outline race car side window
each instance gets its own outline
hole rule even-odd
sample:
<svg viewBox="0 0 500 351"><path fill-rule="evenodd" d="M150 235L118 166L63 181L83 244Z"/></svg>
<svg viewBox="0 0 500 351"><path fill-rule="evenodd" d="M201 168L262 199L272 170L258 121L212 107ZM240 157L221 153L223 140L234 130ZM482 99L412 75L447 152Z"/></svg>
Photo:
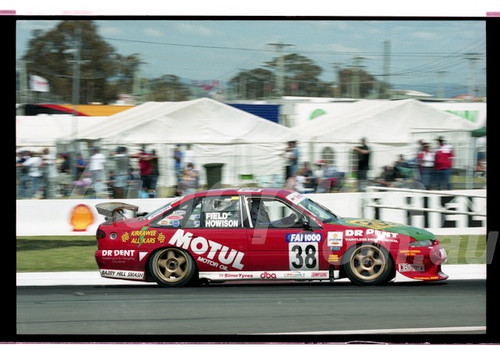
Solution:
<svg viewBox="0 0 500 351"><path fill-rule="evenodd" d="M200 223L201 203L200 199L194 199L184 203L179 206L168 211L163 214L161 218L150 224L152 226L170 228L195 228L200 227Z"/></svg>
<svg viewBox="0 0 500 351"><path fill-rule="evenodd" d="M201 226L201 213L202 201L198 198L190 207L190 212L187 212L187 214L184 219L182 223L182 227L185 228L197 228Z"/></svg>
<svg viewBox="0 0 500 351"><path fill-rule="evenodd" d="M201 210L201 226L205 228L236 228L241 227L242 219L239 196L212 196L203 198Z"/></svg>
<svg viewBox="0 0 500 351"><path fill-rule="evenodd" d="M250 222L252 227L259 228L265 227L274 228L293 228L302 226L301 213L291 207L287 204L275 198L247 198L248 206L250 213Z"/></svg>

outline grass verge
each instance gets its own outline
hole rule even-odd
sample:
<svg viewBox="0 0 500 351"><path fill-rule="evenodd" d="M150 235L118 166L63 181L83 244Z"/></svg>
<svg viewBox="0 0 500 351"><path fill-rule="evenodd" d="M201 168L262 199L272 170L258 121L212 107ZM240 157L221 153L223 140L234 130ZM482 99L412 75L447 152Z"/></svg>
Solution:
<svg viewBox="0 0 500 351"><path fill-rule="evenodd" d="M16 250L17 272L52 272L75 271L89 271L98 270L94 255L96 248L96 241L95 236L28 236L26 237L18 237L16 241Z"/></svg>
<svg viewBox="0 0 500 351"><path fill-rule="evenodd" d="M96 249L96 242L94 236L31 236L27 237L17 237L16 250L17 272L53 272L76 271L97 271L98 268L94 258L94 253ZM482 264L486 263L486 236L482 235L455 235L451 236L438 236L442 246L446 249L448 256L448 264Z"/></svg>

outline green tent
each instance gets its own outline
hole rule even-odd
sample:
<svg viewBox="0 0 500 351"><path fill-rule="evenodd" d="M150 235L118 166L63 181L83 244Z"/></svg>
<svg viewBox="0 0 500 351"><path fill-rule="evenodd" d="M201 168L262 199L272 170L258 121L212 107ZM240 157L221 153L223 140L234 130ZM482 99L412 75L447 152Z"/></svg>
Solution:
<svg viewBox="0 0 500 351"><path fill-rule="evenodd" d="M476 138L486 136L486 126L484 126L482 127L471 131L471 136Z"/></svg>

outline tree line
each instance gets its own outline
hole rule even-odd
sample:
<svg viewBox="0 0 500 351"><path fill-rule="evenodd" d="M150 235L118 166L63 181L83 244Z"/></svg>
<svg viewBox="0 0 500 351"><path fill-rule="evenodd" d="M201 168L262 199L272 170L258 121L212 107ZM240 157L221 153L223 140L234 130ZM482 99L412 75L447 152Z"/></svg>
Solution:
<svg viewBox="0 0 500 351"><path fill-rule="evenodd" d="M75 75L75 61L79 66L78 76L79 86L78 103L83 104L98 102L105 104L115 101L120 94L130 94L143 101L182 101L190 99L193 93L192 85L176 75L166 74L154 79L146 79L138 76L141 61L140 54L122 55L98 34L96 25L91 20L68 20L60 22L55 28L47 31L33 30L26 53L22 58L27 75L37 75L47 79L51 93L46 93L51 100L66 103L74 103L72 94ZM319 79L323 69L309 58L296 53L291 53L264 63L264 68L257 68L241 71L228 81L223 94L234 98L245 99L264 99L284 95L318 97L362 97L380 96L388 87L364 70L354 67L337 70L337 81L326 82ZM78 60L74 53L79 50Z"/></svg>

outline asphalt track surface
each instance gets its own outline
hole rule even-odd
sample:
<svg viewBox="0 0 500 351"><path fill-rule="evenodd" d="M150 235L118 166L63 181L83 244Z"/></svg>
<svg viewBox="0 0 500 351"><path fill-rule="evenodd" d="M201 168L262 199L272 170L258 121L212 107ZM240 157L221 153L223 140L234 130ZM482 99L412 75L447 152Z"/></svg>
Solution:
<svg viewBox="0 0 500 351"><path fill-rule="evenodd" d="M16 334L29 340L37 340L36 336L57 336L72 335L72 341L88 341L90 337L114 336L118 340L140 340L148 336L157 336L162 341L203 341L205 336L210 341L212 337L239 336L251 341L253 337L270 339L286 337L343 336L382 335L480 335L486 333L486 279L459 279L437 282L395 282L384 286L370 287L355 286L345 279L332 284L325 282L297 282L291 281L276 283L229 282L198 287L188 287L172 289L161 288L154 284L120 284L118 280L109 285L22 285L17 287Z"/></svg>

